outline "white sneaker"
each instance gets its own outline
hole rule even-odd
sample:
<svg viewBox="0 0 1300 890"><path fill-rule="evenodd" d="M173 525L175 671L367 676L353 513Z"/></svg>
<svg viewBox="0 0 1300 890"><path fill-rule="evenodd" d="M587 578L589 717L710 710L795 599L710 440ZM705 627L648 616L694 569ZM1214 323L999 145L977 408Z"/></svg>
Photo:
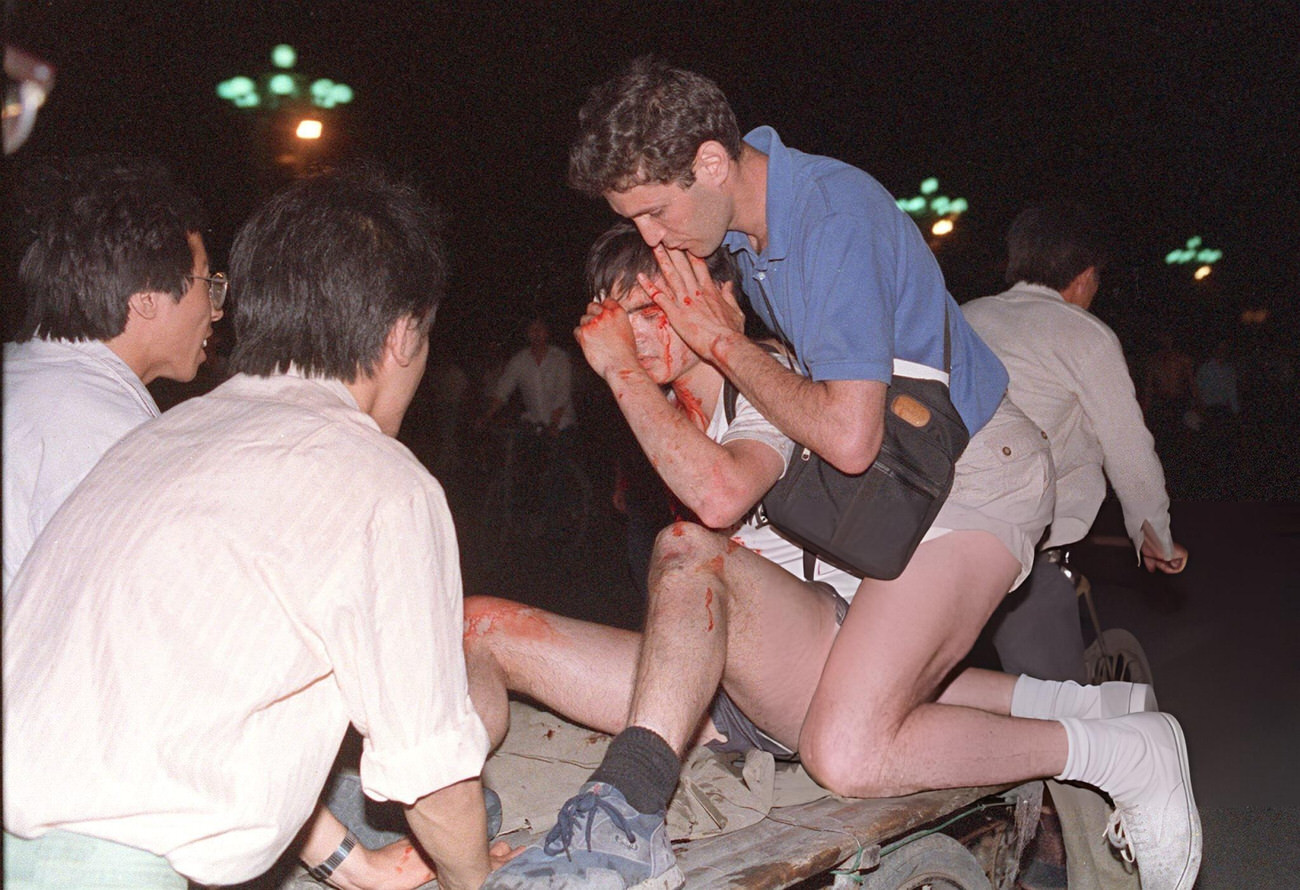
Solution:
<svg viewBox="0 0 1300 890"><path fill-rule="evenodd" d="M1103 786L1116 805L1104 836L1125 860L1136 863L1143 890L1191 890L1198 874L1202 850L1201 824L1192 792L1185 739L1178 721L1170 715L1162 713L1140 713L1114 719L1125 728L1124 738L1143 748L1128 759L1130 766Z"/></svg>

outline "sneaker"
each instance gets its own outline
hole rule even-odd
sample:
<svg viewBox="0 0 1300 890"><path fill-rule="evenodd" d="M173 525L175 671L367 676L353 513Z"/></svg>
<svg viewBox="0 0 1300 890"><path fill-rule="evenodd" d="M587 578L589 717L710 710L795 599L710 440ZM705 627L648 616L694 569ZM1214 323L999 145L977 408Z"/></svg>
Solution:
<svg viewBox="0 0 1300 890"><path fill-rule="evenodd" d="M1116 804L1104 836L1125 861L1136 864L1143 890L1190 890L1198 874L1202 849L1201 823L1192 793L1185 738L1177 720L1165 713L1143 713L1120 718L1134 742L1145 749L1128 770L1103 787Z"/></svg>
<svg viewBox="0 0 1300 890"><path fill-rule="evenodd" d="M325 799L326 806L339 821L357 837L359 843L368 849L377 849L408 838L410 830L400 804L389 802L381 803L369 800L362 790L359 774L355 770L345 769L338 772L330 781ZM496 792L484 785L483 789L487 821L487 840L492 841L500 831L503 821L502 801Z"/></svg>
<svg viewBox="0 0 1300 890"><path fill-rule="evenodd" d="M484 785L483 790L487 820L487 840L492 841L500 831L503 821L503 811L501 799L497 793Z"/></svg>
<svg viewBox="0 0 1300 890"><path fill-rule="evenodd" d="M669 845L664 813L644 814L635 810L615 787L602 783L586 783L578 794L562 805L557 822L540 845L534 845L490 875L483 886L484 890L516 890L520 888L599 888L603 890L676 890L686 882Z"/></svg>

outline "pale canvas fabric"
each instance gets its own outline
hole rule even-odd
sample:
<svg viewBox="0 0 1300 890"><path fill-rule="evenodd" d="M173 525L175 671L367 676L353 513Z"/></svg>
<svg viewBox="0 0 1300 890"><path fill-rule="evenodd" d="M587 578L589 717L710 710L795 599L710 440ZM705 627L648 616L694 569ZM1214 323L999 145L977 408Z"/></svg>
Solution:
<svg viewBox="0 0 1300 890"><path fill-rule="evenodd" d="M503 744L484 766L484 782L501 796L503 808L503 833L524 829L535 834L550 829L563 802L573 796L601 761L611 737L574 725L557 716L521 702L511 702L511 728ZM674 840L697 839L734 831L757 823L774 807L805 803L829 795L796 764L775 764L770 754L754 751L733 766L732 755L719 755L703 747L693 750L684 764L679 785L668 813L669 835Z"/></svg>

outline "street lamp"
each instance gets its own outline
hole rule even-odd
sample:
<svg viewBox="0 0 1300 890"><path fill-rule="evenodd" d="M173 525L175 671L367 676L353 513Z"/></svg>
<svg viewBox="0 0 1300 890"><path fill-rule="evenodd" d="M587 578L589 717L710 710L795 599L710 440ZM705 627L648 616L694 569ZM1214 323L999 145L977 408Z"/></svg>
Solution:
<svg viewBox="0 0 1300 890"><path fill-rule="evenodd" d="M934 238L941 238L953 232L957 218L968 210L968 202L963 198L951 198L939 193L939 180L934 177L928 177L920 183L919 194L910 198L896 200L897 206L919 223L927 218L938 217L929 229Z"/></svg>
<svg viewBox="0 0 1300 890"><path fill-rule="evenodd" d="M255 77L237 75L219 83L216 89L218 96L232 103L237 109L255 111L260 129L265 130L262 143L280 167L299 174L327 152L338 150L337 128L333 128L327 140L326 127L333 108L353 102L354 92L349 85L326 78L312 80L295 70L298 59L297 51L289 44L279 44L270 51L273 69Z"/></svg>
<svg viewBox="0 0 1300 890"><path fill-rule="evenodd" d="M216 90L218 96L229 101L238 108L258 108L264 106L270 109L277 109L282 105L308 101L315 107L329 109L352 102L355 93L350 86L325 78L319 78L308 84L307 78L293 70L297 60L296 49L286 44L280 44L271 51L271 59L276 70L264 73L255 79L240 74L219 83Z"/></svg>
<svg viewBox="0 0 1300 890"><path fill-rule="evenodd" d="M1203 239L1199 236L1193 236L1187 240L1185 247L1171 251L1165 256L1165 264L1170 265L1186 265L1194 263L1198 264L1193 274L1193 278L1198 281L1202 281L1211 274L1213 264L1221 259L1224 251L1204 247Z"/></svg>

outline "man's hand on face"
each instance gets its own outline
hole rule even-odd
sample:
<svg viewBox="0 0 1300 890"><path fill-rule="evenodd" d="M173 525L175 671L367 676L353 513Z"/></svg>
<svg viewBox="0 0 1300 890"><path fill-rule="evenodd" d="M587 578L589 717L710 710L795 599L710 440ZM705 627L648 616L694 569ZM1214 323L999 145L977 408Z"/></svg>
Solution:
<svg viewBox="0 0 1300 890"><path fill-rule="evenodd" d="M641 370L637 359L635 340L628 314L615 298L607 298L602 301L590 303L573 333L592 369L604 379L621 371Z"/></svg>
<svg viewBox="0 0 1300 890"><path fill-rule="evenodd" d="M719 288L710 275L705 261L684 251L664 249L661 245L653 250L662 272L664 288L644 275L638 275L638 282L665 313L669 322L689 347L700 356L710 360L715 354L715 345L722 339L744 331L744 317L730 284Z"/></svg>

